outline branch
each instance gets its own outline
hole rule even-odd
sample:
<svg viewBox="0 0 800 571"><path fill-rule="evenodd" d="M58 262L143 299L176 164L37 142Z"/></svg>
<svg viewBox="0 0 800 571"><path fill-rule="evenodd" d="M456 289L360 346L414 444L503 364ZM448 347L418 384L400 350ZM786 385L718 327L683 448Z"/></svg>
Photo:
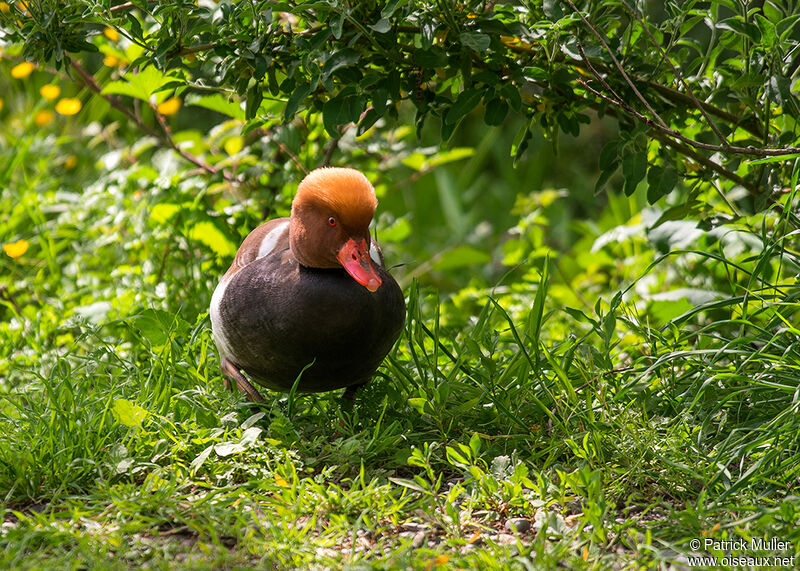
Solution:
<svg viewBox="0 0 800 571"><path fill-rule="evenodd" d="M634 16L658 50L662 57L669 65L676 77L680 81L689 97L695 105L696 108L702 113L708 124L723 144L724 146L728 146L727 140L719 130L700 104L682 75L675 66L650 31L647 25L639 15L625 0L620 1L630 13Z"/></svg>
<svg viewBox="0 0 800 571"><path fill-rule="evenodd" d="M601 34L597 30L582 14L571 0L562 0L570 5L573 10L601 43L609 54L616 67L626 82L657 121L665 128L667 128L666 124L645 99L627 74L622 66L619 62L611 49L605 41ZM586 59L584 54L584 60Z"/></svg>
<svg viewBox="0 0 800 571"><path fill-rule="evenodd" d="M576 80L595 95L624 110L649 127L656 129L689 145L694 148L729 154L737 154L766 157L794 154L800 153L800 147L766 148L759 148L751 146L744 147L727 144L723 145L714 145L700 142L685 136L678 131L661 124L655 122L650 118L637 111L616 94L606 81L588 60L579 42L577 46L585 64L595 78L607 89L614 94L616 98L611 98L597 91L584 81L580 79Z"/></svg>
<svg viewBox="0 0 800 571"><path fill-rule="evenodd" d="M90 74L73 58L70 62L72 67L81 77L86 86L93 92L102 97L115 109L121 112L138 126L144 132L160 141L163 145L171 148L186 160L212 175L221 174L226 181L237 184L241 182L235 175L222 171L180 148L173 139L163 116L154 109L155 114L162 128L161 132L150 127L136 114L127 107L121 104L118 98L107 94L103 94L101 86L95 81L94 77Z"/></svg>
<svg viewBox="0 0 800 571"><path fill-rule="evenodd" d="M721 176L745 188L753 195L761 194L764 191L756 184L746 180L732 171L702 155L688 145L676 141L663 132L659 126L648 120L648 124L651 128L648 134L650 137L674 149L684 155L690 158L699 164L712 170ZM600 93L584 83L585 86L593 93L607 101L620 107L621 105ZM619 120L619 115L615 109L609 109L605 112ZM597 105L586 100L589 104L589 106L596 109Z"/></svg>

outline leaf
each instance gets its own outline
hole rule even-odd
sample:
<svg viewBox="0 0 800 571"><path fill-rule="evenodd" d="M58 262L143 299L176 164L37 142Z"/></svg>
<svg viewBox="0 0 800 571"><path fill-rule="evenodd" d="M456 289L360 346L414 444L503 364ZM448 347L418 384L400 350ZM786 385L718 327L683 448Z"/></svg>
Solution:
<svg viewBox="0 0 800 571"><path fill-rule="evenodd" d="M213 444L205 448L198 456L194 458L190 465L190 475L194 476L199 468L203 465L214 448Z"/></svg>
<svg viewBox="0 0 800 571"><path fill-rule="evenodd" d="M601 171L605 171L616 165L619 154L619 148L620 146L618 141L612 141L603 146L599 156L598 165Z"/></svg>
<svg viewBox="0 0 800 571"><path fill-rule="evenodd" d="M311 87L309 83L304 83L297 86L292 92L288 100L284 109L284 121L289 121L293 118L297 111L301 102L308 96L311 91Z"/></svg>
<svg viewBox="0 0 800 571"><path fill-rule="evenodd" d="M371 29L378 33L385 33L391 30L392 26L390 20L384 17L379 20L374 24L367 26Z"/></svg>
<svg viewBox="0 0 800 571"><path fill-rule="evenodd" d="M462 245L445 252L441 256L433 265L434 269L440 271L449 270L476 265L485 264L491 261L491 256L484 251L468 245Z"/></svg>
<svg viewBox="0 0 800 571"><path fill-rule="evenodd" d="M664 166L654 165L649 168L647 176L648 187L647 194L648 203L654 204L662 197L670 193L674 188L678 181L679 176L676 170L669 166Z"/></svg>
<svg viewBox="0 0 800 571"><path fill-rule="evenodd" d="M187 106L196 106L211 110L229 117L241 120L245 120L245 113L239 102L226 100L221 94L217 93L212 95L201 96L196 94L189 94L184 101Z"/></svg>
<svg viewBox="0 0 800 571"><path fill-rule="evenodd" d="M512 83L508 83L501 88L500 91L501 96L504 97L514 111L519 111L522 104L522 100L518 89Z"/></svg>
<svg viewBox="0 0 800 571"><path fill-rule="evenodd" d="M414 61L417 66L424 69L430 69L444 67L448 62L448 56L444 49L437 46L431 46L429 49L417 50L414 54Z"/></svg>
<svg viewBox="0 0 800 571"><path fill-rule="evenodd" d="M329 77L333 72L340 68L355 64L361 57L360 53L351 48L344 48L332 54L325 63L322 70L322 77L325 78Z"/></svg>
<svg viewBox="0 0 800 571"><path fill-rule="evenodd" d="M113 402L113 410L120 423L130 428L135 427L140 428L144 420L148 415L148 411L136 404L126 399L115 399Z"/></svg>
<svg viewBox="0 0 800 571"><path fill-rule="evenodd" d="M491 38L486 34L478 32L464 32L459 35L459 38L462 44L481 54L488 50Z"/></svg>
<svg viewBox="0 0 800 571"><path fill-rule="evenodd" d="M106 85L101 92L103 94L116 94L125 95L140 99L149 102L159 89L171 81L175 80L175 77L167 76L151 65L145 68L138 73L129 73L125 76L125 80L113 81Z"/></svg>
<svg viewBox="0 0 800 571"><path fill-rule="evenodd" d="M486 109L484 117L484 121L487 125L496 126L501 124L507 115L510 106L504 101L498 97L496 97L486 104Z"/></svg>
<svg viewBox="0 0 800 571"><path fill-rule="evenodd" d="M778 39L775 27L775 25L762 15L758 13L755 14L756 23L760 32L761 38L761 44L768 49L774 47Z"/></svg>
<svg viewBox="0 0 800 571"><path fill-rule="evenodd" d="M194 224L189 231L188 235L190 239L198 241L206 245L220 257L229 257L234 255L237 249L236 245L230 240L210 221L201 221Z"/></svg>
<svg viewBox="0 0 800 571"><path fill-rule="evenodd" d="M638 184L644 179L647 169L647 159L645 151L635 151L624 154L622 158L622 169L625 179L624 192L626 196L631 196L634 192Z"/></svg>
<svg viewBox="0 0 800 571"><path fill-rule="evenodd" d="M444 122L449 125L453 125L458 122L461 118L472 110L479 102L483 94L481 90L471 88L461 92L454 103L446 113Z"/></svg>
<svg viewBox="0 0 800 571"><path fill-rule="evenodd" d="M561 19L563 16L563 10L561 6L561 2L558 0L543 0L542 8L545 15L549 20L554 22Z"/></svg>
<svg viewBox="0 0 800 571"><path fill-rule="evenodd" d="M380 232L379 238L381 242L392 243L400 242L404 240L412 234L412 229L408 220L404 217L398 219L390 226Z"/></svg>

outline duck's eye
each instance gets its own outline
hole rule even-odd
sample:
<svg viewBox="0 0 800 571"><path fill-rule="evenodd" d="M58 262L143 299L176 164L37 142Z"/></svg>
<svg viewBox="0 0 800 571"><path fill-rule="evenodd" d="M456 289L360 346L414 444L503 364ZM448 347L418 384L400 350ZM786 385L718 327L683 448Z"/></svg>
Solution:
<svg viewBox="0 0 800 571"><path fill-rule="evenodd" d="M332 227L336 226L337 223L335 218L333 217L329 217L328 222L328 224Z"/></svg>

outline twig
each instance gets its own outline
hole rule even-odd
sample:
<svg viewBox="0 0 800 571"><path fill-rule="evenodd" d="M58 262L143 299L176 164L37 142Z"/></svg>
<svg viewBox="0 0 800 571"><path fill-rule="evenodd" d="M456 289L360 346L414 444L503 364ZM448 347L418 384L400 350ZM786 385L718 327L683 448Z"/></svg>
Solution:
<svg viewBox="0 0 800 571"><path fill-rule="evenodd" d="M150 127L135 113L125 106L121 104L118 98L108 94L103 94L101 86L95 81L94 77L85 70L79 63L72 59L70 63L72 67L81 77L83 81L89 89L106 100L113 108L118 110L131 120L144 132L160 141L164 145L170 147L186 160L212 175L221 174L227 182L237 183L241 182L232 174L222 171L180 148L173 139L163 116L154 109L155 114L162 128L161 132Z"/></svg>
<svg viewBox="0 0 800 571"><path fill-rule="evenodd" d="M664 128L668 128L666 124L663 120L650 105L639 91L615 56L614 53L597 30L583 15L578 9L576 5L570 0L561 0L568 4L601 43L609 54L616 67L621 74L623 78L652 115Z"/></svg>
<svg viewBox="0 0 800 571"><path fill-rule="evenodd" d="M326 150L324 154L322 162L322 166L330 166L331 159L334 153L338 148L339 143L340 139L337 138L332 139L330 144Z"/></svg>
<svg viewBox="0 0 800 571"><path fill-rule="evenodd" d="M306 175L307 175L309 171L303 164L300 160L284 143L276 141L278 146L282 152L289 156L298 168Z"/></svg>
<svg viewBox="0 0 800 571"><path fill-rule="evenodd" d="M595 90L584 81L580 79L576 80L594 94L623 109L648 126L676 138L694 148L729 154L737 154L767 157L800 153L800 147L766 148L759 148L751 146L744 147L727 144L723 146L703 143L687 137L675 130L657 123L650 118L637 111L617 95L595 68L591 65L579 42L578 47L584 63L598 81L615 95L613 99Z"/></svg>
<svg viewBox="0 0 800 571"><path fill-rule="evenodd" d="M726 148L728 143L726 138L718 129L713 121L705 111L693 93L690 87L684 79L682 75L672 62L650 31L647 25L639 15L625 0L620 1L630 13L634 16L646 33L652 42L658 49L662 57L669 65L677 78L686 90L686 93L690 98L697 108L703 115L709 125Z"/></svg>
<svg viewBox="0 0 800 571"><path fill-rule="evenodd" d="M752 194L761 194L763 191L759 186L745 179L721 165L712 161L689 146L671 138L651 122L651 130L647 133L652 138L672 148L703 166L712 170L721 176L745 188ZM619 114L613 109L609 109L605 112L615 118L619 118ZM590 87L587 86L592 92L613 103L609 98L600 94ZM595 107L591 102L590 106Z"/></svg>

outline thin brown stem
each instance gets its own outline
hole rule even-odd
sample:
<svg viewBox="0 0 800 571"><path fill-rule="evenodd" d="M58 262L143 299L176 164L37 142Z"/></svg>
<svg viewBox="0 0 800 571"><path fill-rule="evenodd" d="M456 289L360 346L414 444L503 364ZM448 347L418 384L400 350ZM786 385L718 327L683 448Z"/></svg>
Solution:
<svg viewBox="0 0 800 571"><path fill-rule="evenodd" d="M175 142L163 116L154 109L155 114L162 129L160 132L147 125L134 111L122 104L118 98L109 94L103 94L101 86L96 81L80 64L73 59L71 65L89 89L106 100L115 109L119 111L133 122L144 132L160 141L163 145L171 148L186 160L212 175L219 174L220 170L180 148ZM222 171L221 174L225 180L234 183L240 182L233 174Z"/></svg>
<svg viewBox="0 0 800 571"><path fill-rule="evenodd" d="M665 128L667 128L666 124L663 120L650 105L640 92L634 83L630 78L602 36L597 30L584 16L574 3L570 0L561 0L568 4L601 43L611 58L623 78L635 93L637 97L645 106L655 119L659 123Z"/></svg>
<svg viewBox="0 0 800 571"><path fill-rule="evenodd" d="M620 0L626 9L634 16L651 41L658 49L664 61L668 63L674 74L683 86L687 94L694 104L696 108L700 111L713 131L724 145L728 146L727 140L717 127L713 121L705 111L695 96L690 87L684 79L682 75L672 62L650 31L649 28L639 15L625 0Z"/></svg>

